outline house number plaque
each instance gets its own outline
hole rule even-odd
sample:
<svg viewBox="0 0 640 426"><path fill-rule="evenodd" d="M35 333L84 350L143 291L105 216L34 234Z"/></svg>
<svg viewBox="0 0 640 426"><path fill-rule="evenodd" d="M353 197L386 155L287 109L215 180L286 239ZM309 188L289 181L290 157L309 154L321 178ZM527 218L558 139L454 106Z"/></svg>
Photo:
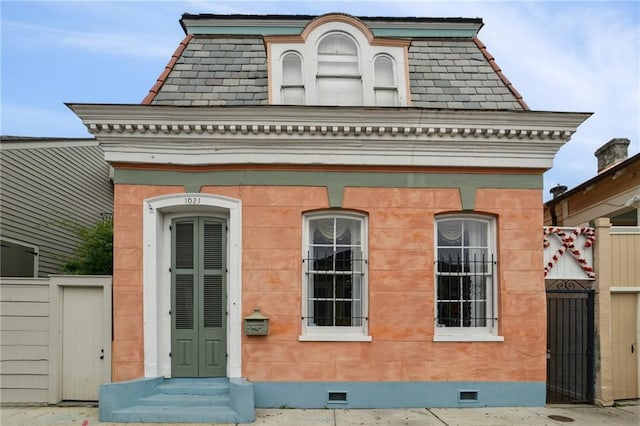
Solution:
<svg viewBox="0 0 640 426"><path fill-rule="evenodd" d="M184 200L184 204L190 205L199 204L201 203L201 198L199 197L185 197Z"/></svg>

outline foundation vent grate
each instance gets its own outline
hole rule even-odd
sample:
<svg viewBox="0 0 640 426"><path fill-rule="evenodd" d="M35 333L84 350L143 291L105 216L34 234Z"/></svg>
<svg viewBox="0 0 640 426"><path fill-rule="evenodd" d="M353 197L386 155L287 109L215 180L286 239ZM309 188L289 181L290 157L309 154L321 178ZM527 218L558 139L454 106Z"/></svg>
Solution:
<svg viewBox="0 0 640 426"><path fill-rule="evenodd" d="M347 403L347 392L341 391L329 391L328 394L328 402L333 403Z"/></svg>
<svg viewBox="0 0 640 426"><path fill-rule="evenodd" d="M459 393L459 398L460 402L477 402L478 400L478 391L474 390L460 390Z"/></svg>

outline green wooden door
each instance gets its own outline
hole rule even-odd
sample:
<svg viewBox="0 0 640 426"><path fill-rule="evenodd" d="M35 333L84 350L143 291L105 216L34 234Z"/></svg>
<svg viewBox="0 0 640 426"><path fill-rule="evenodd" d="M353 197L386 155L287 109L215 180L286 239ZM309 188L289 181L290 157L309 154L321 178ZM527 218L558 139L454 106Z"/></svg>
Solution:
<svg viewBox="0 0 640 426"><path fill-rule="evenodd" d="M226 227L225 220L205 217L192 217L172 220L172 344L171 352L173 377L226 377Z"/></svg>

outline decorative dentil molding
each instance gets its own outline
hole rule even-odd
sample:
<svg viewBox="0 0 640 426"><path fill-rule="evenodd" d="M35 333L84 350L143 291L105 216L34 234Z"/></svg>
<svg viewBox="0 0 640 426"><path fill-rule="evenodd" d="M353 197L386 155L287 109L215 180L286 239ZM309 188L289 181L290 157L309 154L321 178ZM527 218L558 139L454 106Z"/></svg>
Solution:
<svg viewBox="0 0 640 426"><path fill-rule="evenodd" d="M280 106L231 107L188 107L136 105L71 104L70 108L78 115L103 148L109 161L187 164L261 163L415 165L548 168L557 150L568 141L578 127L591 114L529 111L447 110L415 108L318 107Z"/></svg>
<svg viewBox="0 0 640 426"><path fill-rule="evenodd" d="M575 131L565 130L549 130L498 128L441 127L387 126L313 125L277 124L170 124L156 122L136 124L122 123L91 123L87 126L89 131L94 135L131 134L143 135L148 134L179 135L202 134L213 135L287 135L328 136L395 136L458 137L466 137L475 138L480 137L532 139L568 140Z"/></svg>

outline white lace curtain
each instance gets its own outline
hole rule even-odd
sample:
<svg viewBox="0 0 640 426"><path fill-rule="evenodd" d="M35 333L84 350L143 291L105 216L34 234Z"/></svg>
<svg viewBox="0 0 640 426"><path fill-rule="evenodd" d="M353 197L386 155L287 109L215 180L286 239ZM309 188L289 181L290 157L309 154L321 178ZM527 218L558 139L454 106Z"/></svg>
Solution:
<svg viewBox="0 0 640 426"><path fill-rule="evenodd" d="M448 221L438 221L438 245L443 246L448 246L459 247L463 246L480 247L487 247L487 224L483 222L470 220L448 220Z"/></svg>
<svg viewBox="0 0 640 426"><path fill-rule="evenodd" d="M311 221L311 227L312 235L319 234L325 239L333 242L341 240L349 233L351 237L349 240L348 244L359 244L359 221L348 219L334 218L332 219L320 219ZM334 228L335 230L335 241L334 238Z"/></svg>
<svg viewBox="0 0 640 426"><path fill-rule="evenodd" d="M458 245L461 243L455 243L461 241L462 235L462 222L457 220L454 221L444 221L438 222L438 231L439 245Z"/></svg>

